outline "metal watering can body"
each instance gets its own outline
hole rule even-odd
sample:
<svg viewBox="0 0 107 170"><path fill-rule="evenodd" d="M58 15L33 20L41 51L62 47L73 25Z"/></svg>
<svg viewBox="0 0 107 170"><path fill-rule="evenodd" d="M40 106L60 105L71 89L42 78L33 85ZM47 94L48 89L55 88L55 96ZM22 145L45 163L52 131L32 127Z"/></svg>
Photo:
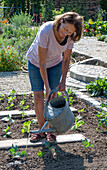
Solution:
<svg viewBox="0 0 107 170"><path fill-rule="evenodd" d="M69 107L69 97L67 92L65 90L64 93L67 98L67 102L63 96L57 97L53 99L49 102L50 98L50 97L53 93L58 91L60 89L55 89L53 90L52 90L48 99L45 103L43 114L46 121L47 119L48 123L52 126L51 127L55 129L56 134L60 134L64 133L69 130L72 126L74 122L74 116L70 108Z"/></svg>

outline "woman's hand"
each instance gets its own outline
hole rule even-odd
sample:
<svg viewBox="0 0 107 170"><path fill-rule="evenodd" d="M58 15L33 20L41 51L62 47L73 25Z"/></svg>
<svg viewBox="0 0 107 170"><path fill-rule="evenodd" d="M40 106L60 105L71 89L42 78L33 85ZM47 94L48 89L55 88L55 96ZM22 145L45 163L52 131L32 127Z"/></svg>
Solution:
<svg viewBox="0 0 107 170"><path fill-rule="evenodd" d="M61 81L60 83L56 88L56 89L59 88L59 92L65 91L65 81Z"/></svg>
<svg viewBox="0 0 107 170"><path fill-rule="evenodd" d="M46 88L46 100L48 100L51 90L49 87L47 90Z"/></svg>

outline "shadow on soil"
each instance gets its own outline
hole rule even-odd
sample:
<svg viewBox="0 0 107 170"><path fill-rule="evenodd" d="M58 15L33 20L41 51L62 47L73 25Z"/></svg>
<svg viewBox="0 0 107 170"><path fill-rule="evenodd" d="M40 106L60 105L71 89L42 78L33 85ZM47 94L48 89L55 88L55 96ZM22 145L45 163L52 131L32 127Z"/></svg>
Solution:
<svg viewBox="0 0 107 170"><path fill-rule="evenodd" d="M55 151L53 152L52 150L44 156L42 157L44 162L44 166L46 166L42 169L45 170L55 169L59 170L61 169L62 170L68 169L75 170L85 170L84 163L84 158L76 153L74 154L72 154L68 152L66 152L59 147L58 145L54 145L56 149L55 148L56 152ZM45 153L46 153L46 150L49 150L45 147L43 147L41 151ZM89 162L92 162L92 156L91 158L88 154Z"/></svg>

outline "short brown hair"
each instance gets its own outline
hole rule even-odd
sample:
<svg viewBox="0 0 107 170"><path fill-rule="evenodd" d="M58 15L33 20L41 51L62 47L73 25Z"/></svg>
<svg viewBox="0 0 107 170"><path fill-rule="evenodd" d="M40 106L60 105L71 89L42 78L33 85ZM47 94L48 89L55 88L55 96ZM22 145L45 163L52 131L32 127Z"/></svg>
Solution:
<svg viewBox="0 0 107 170"><path fill-rule="evenodd" d="M66 23L73 24L74 25L76 29L75 34L74 32L71 36L71 38L74 42L79 41L82 35L83 31L83 17L78 14L74 12L67 12L61 15L57 16L56 17L54 24L54 27L55 25L57 32L59 30L61 23L62 20L64 22L62 23Z"/></svg>

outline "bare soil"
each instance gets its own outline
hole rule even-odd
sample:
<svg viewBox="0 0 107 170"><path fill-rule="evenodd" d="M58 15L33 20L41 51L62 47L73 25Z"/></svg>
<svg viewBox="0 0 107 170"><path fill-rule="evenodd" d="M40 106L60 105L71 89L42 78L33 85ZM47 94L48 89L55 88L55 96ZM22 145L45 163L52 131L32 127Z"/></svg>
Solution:
<svg viewBox="0 0 107 170"><path fill-rule="evenodd" d="M83 108L86 110L82 114L82 120L84 120L85 124L80 127L76 130L71 130L71 129L64 134L67 134L80 133L90 140L90 144L94 144L94 147L84 148L82 142L73 143L59 144L57 145L53 144L52 146L57 147L50 150L45 146L41 147L29 147L27 150L27 158L22 158L12 159L9 150L0 150L0 170L8 169L11 170L15 169L18 170L32 170L36 169L41 170L51 170L49 169L56 170L90 170L106 170L107 168L107 133L101 133L99 131L104 131L106 131L106 127L102 128L99 128L98 132L96 128L98 127L98 121L96 115L98 112L94 107L90 106L75 96L73 97L74 101L75 102L71 105L79 110ZM22 120L21 116L20 118L16 118L14 119L15 123L6 123L0 120L0 129L1 133L0 136L0 140L15 139L27 137L27 134L22 134L21 131L24 121L26 121L34 119L36 117L26 117ZM32 94L24 96L26 100L25 105L29 105L29 110L34 108L33 98ZM14 99L14 104L15 104L12 108L12 110L18 109L20 110L19 104L22 99L23 99L23 95L17 95L15 101ZM12 133L11 137L7 138L2 137L4 133L5 132L1 131L7 127L8 124L10 127L9 131L13 132ZM0 110L7 110L4 108L8 106L7 97L6 95L1 101L1 106ZM38 124L35 124L31 123L31 129L38 129ZM40 150L41 151L45 154L40 158L37 154ZM24 150L24 148L19 148L19 152L20 151ZM78 114L79 113L75 113L75 118Z"/></svg>

